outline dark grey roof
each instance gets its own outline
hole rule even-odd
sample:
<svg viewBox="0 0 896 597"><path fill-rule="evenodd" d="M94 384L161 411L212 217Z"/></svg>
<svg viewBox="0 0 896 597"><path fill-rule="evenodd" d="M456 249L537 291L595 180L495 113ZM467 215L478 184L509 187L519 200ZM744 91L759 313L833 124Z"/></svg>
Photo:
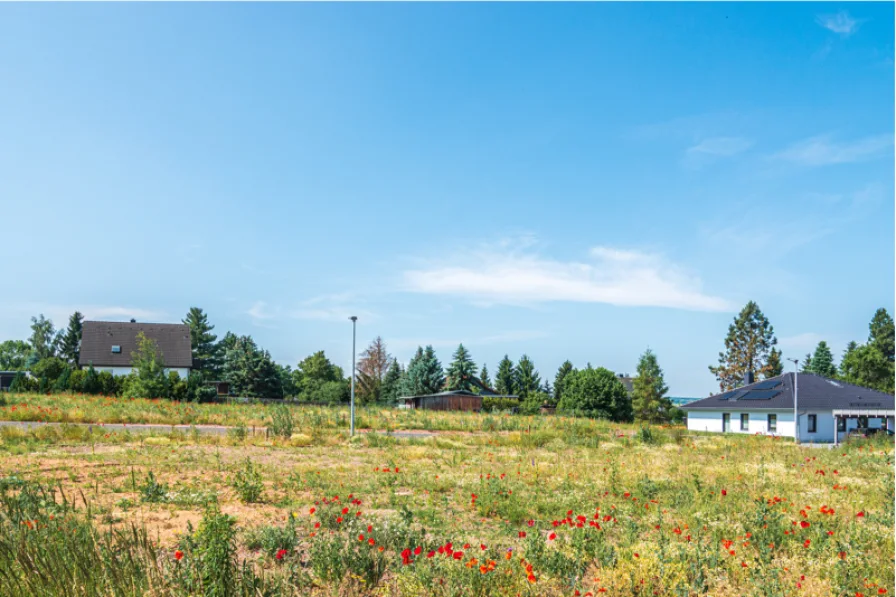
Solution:
<svg viewBox="0 0 896 597"><path fill-rule="evenodd" d="M172 368L192 367L191 340L189 326L185 324L83 321L79 361L80 365L127 367L131 365L131 353L137 350L136 335L142 331L146 337L155 340L161 353L165 367ZM111 348L116 345L120 347L120 352L113 353Z"/></svg>
<svg viewBox="0 0 896 597"><path fill-rule="evenodd" d="M798 397L800 410L807 409L825 410L842 409L894 409L894 396L882 392L809 373L800 373L798 380ZM794 405L793 383L794 373L786 373L768 380L763 380L679 407L685 410L748 410L792 409Z"/></svg>

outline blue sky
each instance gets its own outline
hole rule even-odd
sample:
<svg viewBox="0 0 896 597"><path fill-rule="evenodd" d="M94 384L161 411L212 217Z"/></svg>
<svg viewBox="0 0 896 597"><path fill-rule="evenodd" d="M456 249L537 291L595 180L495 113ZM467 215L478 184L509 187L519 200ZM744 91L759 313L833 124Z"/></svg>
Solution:
<svg viewBox="0 0 896 597"><path fill-rule="evenodd" d="M714 363L731 319L747 300L756 300L772 322L786 356L801 356L825 338L838 355L850 339L864 340L875 308L894 308L894 7L888 3L610 4L200 4L1 5L0 15L0 197L2 201L4 289L0 298L0 339L27 337L30 316L43 311L61 326L74 308L95 319L179 321L191 304L205 308L219 333L251 334L282 363L291 364L321 348L344 367L351 361L349 314L359 315L359 346L380 334L397 358L406 362L418 344L432 343L445 364L460 340L493 372L501 356L528 354L550 378L564 359L630 373L647 346L657 353L673 395L706 396L716 385L706 366Z"/></svg>

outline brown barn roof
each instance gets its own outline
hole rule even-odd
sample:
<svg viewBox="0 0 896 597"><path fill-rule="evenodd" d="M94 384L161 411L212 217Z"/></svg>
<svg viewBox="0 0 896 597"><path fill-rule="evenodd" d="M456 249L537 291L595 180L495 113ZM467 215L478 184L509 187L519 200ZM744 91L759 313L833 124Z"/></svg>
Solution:
<svg viewBox="0 0 896 597"><path fill-rule="evenodd" d="M165 367L171 368L192 367L191 340L189 326L185 324L83 321L79 365L112 366L127 367L131 365L131 353L137 350L136 335L142 331L146 337L155 340L161 353ZM120 352L112 353L112 346L120 346Z"/></svg>

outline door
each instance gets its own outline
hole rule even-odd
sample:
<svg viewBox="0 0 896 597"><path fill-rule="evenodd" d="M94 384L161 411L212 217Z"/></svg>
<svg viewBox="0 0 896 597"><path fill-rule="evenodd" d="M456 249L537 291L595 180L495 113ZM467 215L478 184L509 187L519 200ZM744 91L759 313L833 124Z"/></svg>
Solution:
<svg viewBox="0 0 896 597"><path fill-rule="evenodd" d="M723 427L723 432L730 432L730 413L723 413L722 417Z"/></svg>

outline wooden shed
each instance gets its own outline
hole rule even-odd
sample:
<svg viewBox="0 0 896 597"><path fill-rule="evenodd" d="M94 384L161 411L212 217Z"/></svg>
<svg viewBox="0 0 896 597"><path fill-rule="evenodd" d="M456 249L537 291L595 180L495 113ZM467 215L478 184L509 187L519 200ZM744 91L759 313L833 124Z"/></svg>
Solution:
<svg viewBox="0 0 896 597"><path fill-rule="evenodd" d="M399 398L405 408L416 409L454 411L473 411L477 412L482 409L483 397L465 390L458 390L454 391L447 391L434 394Z"/></svg>

